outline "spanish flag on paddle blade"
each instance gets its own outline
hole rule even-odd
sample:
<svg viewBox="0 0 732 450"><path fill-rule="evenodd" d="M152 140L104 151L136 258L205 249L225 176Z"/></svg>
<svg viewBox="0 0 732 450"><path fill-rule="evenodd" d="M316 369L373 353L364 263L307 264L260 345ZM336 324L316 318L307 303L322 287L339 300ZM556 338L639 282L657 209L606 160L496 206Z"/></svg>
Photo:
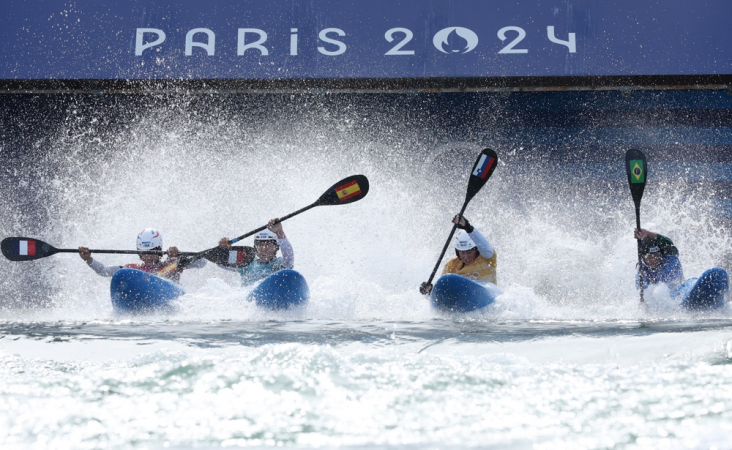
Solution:
<svg viewBox="0 0 732 450"><path fill-rule="evenodd" d="M178 270L178 265L177 261L173 261L158 269L157 276L165 278L171 278L174 273Z"/></svg>
<svg viewBox="0 0 732 450"><path fill-rule="evenodd" d="M344 201L361 194L362 192L361 188L356 180L335 188L336 193L340 201Z"/></svg>

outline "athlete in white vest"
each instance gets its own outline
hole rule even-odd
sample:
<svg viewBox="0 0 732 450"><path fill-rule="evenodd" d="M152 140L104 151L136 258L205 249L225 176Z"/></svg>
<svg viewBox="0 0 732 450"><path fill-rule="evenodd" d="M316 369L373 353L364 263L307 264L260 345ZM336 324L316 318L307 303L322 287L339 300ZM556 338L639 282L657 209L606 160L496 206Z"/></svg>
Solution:
<svg viewBox="0 0 732 450"><path fill-rule="evenodd" d="M254 238L255 258L253 261L244 267L236 268L229 268L222 266L222 268L239 272L243 285L250 285L280 270L287 269L292 269L294 266L294 251L292 246L284 233L281 223L274 223L279 219L276 218L269 221L267 228L256 234ZM229 250L232 246L229 238L222 238L219 242L219 247ZM283 256L277 257L277 251L281 250Z"/></svg>

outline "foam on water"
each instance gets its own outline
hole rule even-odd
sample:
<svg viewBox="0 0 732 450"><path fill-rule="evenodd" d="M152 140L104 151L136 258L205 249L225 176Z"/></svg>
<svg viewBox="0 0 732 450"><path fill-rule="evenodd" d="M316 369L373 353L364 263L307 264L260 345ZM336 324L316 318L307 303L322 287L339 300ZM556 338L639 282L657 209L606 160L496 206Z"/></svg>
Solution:
<svg viewBox="0 0 732 450"><path fill-rule="evenodd" d="M263 323L241 322L194 324L163 322L146 325L102 322L87 324L26 325L22 331L2 324L4 339L0 340L0 374L5 381L0 388L0 436L6 446L72 448L173 446L178 447L260 446L420 448L426 446L452 447L587 448L676 448L725 447L729 444L732 394L728 388L732 350L729 321L706 325L680 323L676 325L590 324L510 323L498 328L494 325L416 324L391 322L359 323Z"/></svg>

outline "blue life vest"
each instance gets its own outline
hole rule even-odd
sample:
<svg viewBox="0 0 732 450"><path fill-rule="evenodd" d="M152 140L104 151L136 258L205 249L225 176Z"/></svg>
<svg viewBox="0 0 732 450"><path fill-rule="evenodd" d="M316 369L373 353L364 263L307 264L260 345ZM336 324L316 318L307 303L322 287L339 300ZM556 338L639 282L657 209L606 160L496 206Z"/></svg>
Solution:
<svg viewBox="0 0 732 450"><path fill-rule="evenodd" d="M278 271L284 269L282 266L282 261L281 257L277 257L266 264L256 259L245 267L238 269L243 285L250 285L265 278Z"/></svg>
<svg viewBox="0 0 732 450"><path fill-rule="evenodd" d="M641 264L636 277L636 287L645 289L650 285L665 283L668 285L670 290L672 290L679 286L684 280L682 267L677 255L664 255L658 269L652 269L643 263Z"/></svg>

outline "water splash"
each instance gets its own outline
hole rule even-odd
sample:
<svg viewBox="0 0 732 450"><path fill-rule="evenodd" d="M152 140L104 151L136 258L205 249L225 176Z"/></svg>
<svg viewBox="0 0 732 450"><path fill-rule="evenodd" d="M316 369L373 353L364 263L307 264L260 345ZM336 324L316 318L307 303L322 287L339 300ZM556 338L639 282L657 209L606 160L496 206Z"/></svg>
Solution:
<svg viewBox="0 0 732 450"><path fill-rule="evenodd" d="M515 127L494 127L481 115L475 118L491 129L491 137L472 142L456 131L439 132L431 101L402 97L394 99L281 96L270 98L179 96L126 102L121 113L95 104L69 108L63 124L48 133L42 165L49 168L31 190L45 204L42 219L29 228L20 221L25 212L20 204L7 205L16 212L1 220L6 236L24 230L59 247L132 248L137 231L150 225L162 230L166 244L192 251L213 247L221 236L235 236L313 202L332 182L358 172L370 177L372 189L367 199L349 206L317 208L285 223L285 229L296 250L296 266L310 282L313 299L306 309L284 313L265 312L241 302L247 290L238 286L237 277L213 266L184 273L182 281L189 293L181 301L179 318L244 319L425 320L436 316L416 290L429 274L450 227L449 219L462 202L470 166L483 145L497 149L501 162L493 178L471 204L465 215L495 244L499 257L498 280L506 293L492 310L467 316L477 321L504 318L610 319L685 314L673 309L639 310L633 282L636 257L632 203L622 173L622 155L618 154L618 173L607 171L608 164L556 160L536 153L529 144L540 132L517 138ZM671 237L680 249L686 276L697 276L706 268L724 263L730 240L724 228L713 220L714 204L702 191L661 180L650 182L643 203L643 225ZM54 307L48 316L85 319L109 316L108 279L96 276L74 255L60 255L32 263L46 286ZM129 256L99 256L107 265L131 262ZM3 261L0 270L14 278L20 270ZM604 130L584 130L579 143ZM641 142L653 130L634 129Z"/></svg>

